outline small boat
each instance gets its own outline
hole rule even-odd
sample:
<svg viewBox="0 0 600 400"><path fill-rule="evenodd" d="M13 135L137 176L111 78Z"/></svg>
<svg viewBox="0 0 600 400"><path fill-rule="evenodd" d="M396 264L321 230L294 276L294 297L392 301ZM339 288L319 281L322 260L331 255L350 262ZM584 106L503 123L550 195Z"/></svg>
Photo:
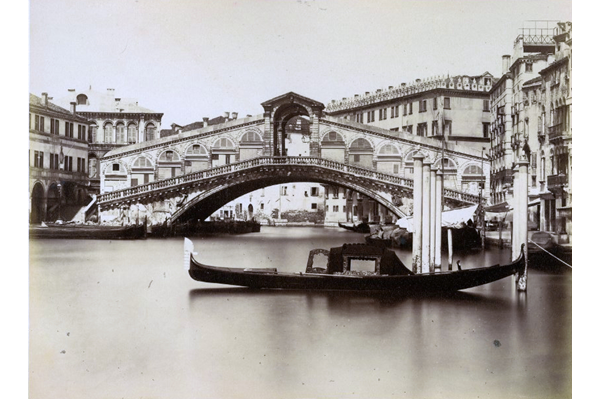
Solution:
<svg viewBox="0 0 600 400"><path fill-rule="evenodd" d="M29 233L30 238L41 239L100 239L109 240L132 239L141 239L146 237L146 224L127 226L110 226L96 225L74 224L69 223L63 224L48 223L40 226L30 226Z"/></svg>
<svg viewBox="0 0 600 400"><path fill-rule="evenodd" d="M351 224L338 222L338 226L345 229L360 233L370 233L371 228L369 224L365 222L363 222L357 225L353 223Z"/></svg>
<svg viewBox="0 0 600 400"><path fill-rule="evenodd" d="M544 231L538 231L533 233L529 239L528 250L529 261L535 266L542 266L555 263L557 261L570 266L572 265L572 251L570 247L561 245L555 242L551 233Z"/></svg>
<svg viewBox="0 0 600 400"><path fill-rule="evenodd" d="M274 289L309 290L380 291L390 291L400 294L415 294L431 292L451 292L483 285L524 271L525 264L523 248L520 257L510 264L479 268L462 269L458 263L459 270L443 272L416 274L404 266L394 251L378 246L372 246L365 244L347 244L329 249L314 249L310 251L305 272L280 272L275 268L230 268L205 265L196 260L192 241L184 238L184 264L191 278L198 281L255 288ZM326 256L326 266L314 267L314 259L316 255ZM364 270L365 263L371 266L372 270Z"/></svg>

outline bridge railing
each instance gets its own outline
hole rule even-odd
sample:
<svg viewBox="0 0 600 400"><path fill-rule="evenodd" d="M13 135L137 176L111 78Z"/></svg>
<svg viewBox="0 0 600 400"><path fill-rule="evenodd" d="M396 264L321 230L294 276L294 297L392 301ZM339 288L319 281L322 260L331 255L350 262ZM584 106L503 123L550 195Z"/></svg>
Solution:
<svg viewBox="0 0 600 400"><path fill-rule="evenodd" d="M322 167L328 169L347 173L357 176L365 177L396 185L411 188L415 187L412 179L396 176L357 166L344 164L333 160L316 157L258 157L239 162L216 167L179 176L102 194L98 196L98 204L104 204L146 194L160 190L168 192L177 188L182 185L191 183L218 176L229 174L233 172L269 165L310 165ZM479 196L450 189L444 189L444 197L466 202L479 203Z"/></svg>

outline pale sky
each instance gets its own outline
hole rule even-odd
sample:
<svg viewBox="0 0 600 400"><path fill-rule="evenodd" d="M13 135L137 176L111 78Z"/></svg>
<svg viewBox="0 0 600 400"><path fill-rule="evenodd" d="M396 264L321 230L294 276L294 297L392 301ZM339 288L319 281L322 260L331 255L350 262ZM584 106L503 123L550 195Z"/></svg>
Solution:
<svg viewBox="0 0 600 400"><path fill-rule="evenodd" d="M502 54L512 54L512 43L527 20L572 20L570 0L517 1L463 0L430 1L386 0L195 0L30 0L30 92L39 96L43 91L56 98L64 97L68 88L105 90L114 87L117 97L136 98L140 105L164 113L163 127L167 128L173 122L184 124L220 115L225 111L236 111L241 115L262 113L260 103L291 90L326 104L331 100L442 74L460 74L475 75L488 71L495 76L500 76Z"/></svg>

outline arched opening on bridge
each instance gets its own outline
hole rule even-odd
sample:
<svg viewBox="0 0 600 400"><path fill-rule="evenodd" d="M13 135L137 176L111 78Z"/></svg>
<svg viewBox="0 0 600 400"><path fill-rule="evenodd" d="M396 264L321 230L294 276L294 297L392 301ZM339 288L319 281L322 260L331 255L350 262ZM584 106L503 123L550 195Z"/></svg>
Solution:
<svg viewBox="0 0 600 400"><path fill-rule="evenodd" d="M171 178L176 176L181 175L182 169L182 161L180 158L179 154L172 150L167 150L162 152L158 158L157 168L158 174L158 179L164 179Z"/></svg>
<svg viewBox="0 0 600 400"><path fill-rule="evenodd" d="M209 157L208 152L204 146L200 144L191 144L187 149L185 154L184 171L185 175L186 174L210 168L209 167Z"/></svg>
<svg viewBox="0 0 600 400"><path fill-rule="evenodd" d="M399 149L393 144L386 144L380 148L378 153L376 162L377 164L377 170L386 173L395 175L399 175L402 162L402 158Z"/></svg>
<svg viewBox="0 0 600 400"><path fill-rule="evenodd" d="M273 121L274 135L273 139L274 153L275 156L288 156L286 145L287 140L291 135L295 135L296 124L289 124L294 118L294 122L301 116L306 118L309 117L309 112L304 106L294 103L286 104L278 108L274 115ZM305 119L305 126L308 126L308 119ZM301 120L300 125L302 126L302 122Z"/></svg>
<svg viewBox="0 0 600 400"><path fill-rule="evenodd" d="M357 165L368 168L373 168L373 147L370 142L366 139L362 138L358 138L351 143L349 150L349 164Z"/></svg>
<svg viewBox="0 0 600 400"><path fill-rule="evenodd" d="M471 164L465 167L461 175L461 191L469 193L476 195L482 193L485 183L485 177L482 168L478 165Z"/></svg>
<svg viewBox="0 0 600 400"><path fill-rule="evenodd" d="M455 161L448 157L444 157L443 162L441 158L435 161L432 168L436 168L443 172L444 180L444 187L452 189L459 190L457 176L457 165Z"/></svg>
<svg viewBox="0 0 600 400"><path fill-rule="evenodd" d="M136 159L132 165L131 172L131 187L152 182L154 179L154 167L152 163L146 156L141 156Z"/></svg>
<svg viewBox="0 0 600 400"><path fill-rule="evenodd" d="M243 134L239 142L239 148L240 146L239 155L240 161L257 157L262 153L263 144L263 140L261 136L258 132L254 131L248 131Z"/></svg>
<svg viewBox="0 0 600 400"><path fill-rule="evenodd" d="M310 155L310 123L308 118L304 116L296 116L291 118L286 125L284 131L283 136L285 139L285 154L291 156L305 157Z"/></svg>
<svg viewBox="0 0 600 400"><path fill-rule="evenodd" d="M319 156L319 145L317 137L312 138L319 130L320 119L325 106L321 103L293 92L289 92L260 104L264 107L265 125L264 137L265 143L265 155L274 156L295 156L307 154L311 156ZM286 145L290 144L287 139L291 139L292 143L305 143L309 146L302 145L286 150ZM301 132L299 142L292 138L299 132ZM302 118L298 124L298 117Z"/></svg>
<svg viewBox="0 0 600 400"><path fill-rule="evenodd" d="M231 139L223 137L216 140L213 144L211 151L212 167L217 167L222 165L226 165L236 161L236 150L235 145Z"/></svg>

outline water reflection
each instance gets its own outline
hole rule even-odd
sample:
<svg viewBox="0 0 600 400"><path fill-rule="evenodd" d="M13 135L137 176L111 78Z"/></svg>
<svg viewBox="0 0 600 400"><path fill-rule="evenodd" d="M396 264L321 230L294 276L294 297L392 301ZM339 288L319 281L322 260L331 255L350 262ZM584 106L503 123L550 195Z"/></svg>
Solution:
<svg viewBox="0 0 600 400"><path fill-rule="evenodd" d="M531 269L527 294L517 292L513 277L458 293L414 296L381 293L256 290L192 281L181 265L182 240L173 238L123 242L74 241L39 241L31 245L30 288L30 397L89 398L145 397L156 398L490 398L571 397L571 271L553 272ZM311 228L266 228L258 234L193 238L200 261L223 266L274 267L284 271L303 271L309 249L334 247L344 242L359 242L363 236L346 231ZM491 248L485 252L469 252L455 256L465 267L496 264L510 259L509 252ZM410 266L410 253L398 251L400 258Z"/></svg>

